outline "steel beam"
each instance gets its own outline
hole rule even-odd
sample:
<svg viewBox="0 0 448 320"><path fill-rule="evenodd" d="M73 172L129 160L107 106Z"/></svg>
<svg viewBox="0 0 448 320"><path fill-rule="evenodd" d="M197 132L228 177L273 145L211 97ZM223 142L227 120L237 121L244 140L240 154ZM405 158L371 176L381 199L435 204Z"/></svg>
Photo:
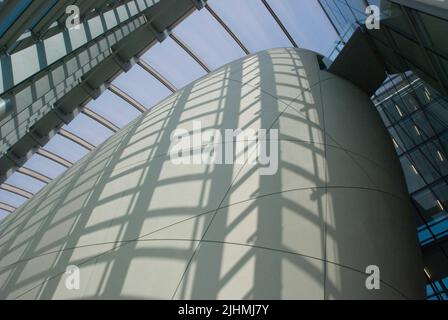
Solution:
<svg viewBox="0 0 448 320"><path fill-rule="evenodd" d="M47 184L51 182L52 179L49 177L31 169L24 167L22 167L17 169L17 172L21 173L28 176L36 179Z"/></svg>
<svg viewBox="0 0 448 320"><path fill-rule="evenodd" d="M149 73L160 82L173 93L178 89L162 75L153 68L147 63L143 60L141 58L138 62L138 65L143 68L143 69Z"/></svg>
<svg viewBox="0 0 448 320"><path fill-rule="evenodd" d="M183 49L208 73L210 73L211 70L206 64L198 55L194 53L192 49L178 37L175 34L171 33L169 37L173 40Z"/></svg>
<svg viewBox="0 0 448 320"><path fill-rule="evenodd" d="M0 210L2 210L6 211L10 213L14 212L17 208L14 207L2 202L0 202Z"/></svg>
<svg viewBox="0 0 448 320"><path fill-rule="evenodd" d="M297 48L298 46L295 41L282 22L275 12L268 3L267 0L261 0L264 5L274 19L282 30L293 46Z"/></svg>
<svg viewBox="0 0 448 320"><path fill-rule="evenodd" d="M127 102L139 111L143 113L144 112L147 110L143 105L134 99L129 95L124 92L114 85L112 83L109 87L109 90Z"/></svg>
<svg viewBox="0 0 448 320"><path fill-rule="evenodd" d="M84 108L82 111L83 115L84 114L90 118L114 132L118 131L120 129L117 126L105 118L98 114L88 108Z"/></svg>

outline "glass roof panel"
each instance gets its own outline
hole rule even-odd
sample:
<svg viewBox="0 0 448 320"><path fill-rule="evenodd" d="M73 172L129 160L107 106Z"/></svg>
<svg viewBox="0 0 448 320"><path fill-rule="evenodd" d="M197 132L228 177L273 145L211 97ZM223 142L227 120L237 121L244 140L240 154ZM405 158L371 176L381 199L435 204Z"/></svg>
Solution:
<svg viewBox="0 0 448 320"><path fill-rule="evenodd" d="M45 149L56 154L65 159L73 163L77 161L87 154L88 150L76 143L60 135L56 135L45 145Z"/></svg>
<svg viewBox="0 0 448 320"><path fill-rule="evenodd" d="M327 56L335 46L335 41L339 39L336 32L322 10L317 1L308 1L286 0L279 1L273 0L269 0L268 3L280 19L299 47L312 50Z"/></svg>
<svg viewBox="0 0 448 320"><path fill-rule="evenodd" d="M65 125L63 128L72 133L92 144L97 146L110 137L113 133L112 131L96 121L85 115L81 113L75 119L71 121L69 125Z"/></svg>
<svg viewBox="0 0 448 320"><path fill-rule="evenodd" d="M36 193L46 185L45 183L33 178L26 175L20 173L20 172L16 172L10 176L6 181L6 183L15 186L31 193Z"/></svg>
<svg viewBox="0 0 448 320"><path fill-rule="evenodd" d="M228 0L224 1L214 0L210 0L208 3L239 38L249 51L254 52L271 48L280 47L292 47L291 43L261 1L257 0Z"/></svg>
<svg viewBox="0 0 448 320"><path fill-rule="evenodd" d="M142 56L143 61L144 60L165 77L175 86L179 89L196 79L206 74L205 70L177 44L170 38L168 38L161 43L157 43Z"/></svg>
<svg viewBox="0 0 448 320"><path fill-rule="evenodd" d="M17 208L19 207L28 200L27 198L23 197L11 192L1 189L0 190L0 202L2 202L6 204L14 207Z"/></svg>
<svg viewBox="0 0 448 320"><path fill-rule="evenodd" d="M244 56L244 52L234 40L216 20L207 10L203 10L192 13L185 21L175 28L174 32L198 54L207 64L212 70L216 69L228 63Z"/></svg>
<svg viewBox="0 0 448 320"><path fill-rule="evenodd" d="M0 220L4 219L5 217L9 215L9 212L0 209Z"/></svg>
<svg viewBox="0 0 448 320"><path fill-rule="evenodd" d="M38 154L34 154L25 164L24 167L35 171L41 173L41 174L53 179L55 178L67 169L63 166Z"/></svg>
<svg viewBox="0 0 448 320"><path fill-rule="evenodd" d="M88 103L88 108L107 119L120 128L127 124L141 114L137 109L115 94L107 90L97 99L92 101Z"/></svg>
<svg viewBox="0 0 448 320"><path fill-rule="evenodd" d="M148 108L170 95L172 92L150 74L138 65L136 65L129 71L119 76L113 83L116 86L131 96L147 108Z"/></svg>

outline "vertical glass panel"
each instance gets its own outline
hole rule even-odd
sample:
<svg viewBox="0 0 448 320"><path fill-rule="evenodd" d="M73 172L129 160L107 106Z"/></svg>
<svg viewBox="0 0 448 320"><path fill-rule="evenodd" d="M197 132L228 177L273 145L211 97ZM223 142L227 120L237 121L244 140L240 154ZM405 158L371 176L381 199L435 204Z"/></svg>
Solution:
<svg viewBox="0 0 448 320"><path fill-rule="evenodd" d="M405 177L409 193L415 192L416 190L420 189L425 186L425 183L419 174L415 172L412 166L410 161L408 160L406 156L401 156L400 160Z"/></svg>
<svg viewBox="0 0 448 320"><path fill-rule="evenodd" d="M400 53L404 56L414 65L420 69L429 71L431 69L426 60L422 51L422 50L417 42L409 39L394 31L390 30L390 32L400 50Z"/></svg>
<svg viewBox="0 0 448 320"><path fill-rule="evenodd" d="M423 28L425 28L425 34L429 35L429 40L427 44L432 46L435 50L448 55L448 46L446 30L448 30L448 21L440 19L440 18L427 14L423 12L414 12L414 14L419 15L420 19L423 24Z"/></svg>
<svg viewBox="0 0 448 320"><path fill-rule="evenodd" d="M234 40L216 20L207 10L202 10L193 12L188 18L175 28L174 32L178 36L187 44L191 47L194 52L199 55L212 70L216 69L228 63L244 56L244 52Z"/></svg>
<svg viewBox="0 0 448 320"><path fill-rule="evenodd" d="M432 171L435 171L434 176L439 175L444 176L448 174L448 163L444 149L438 140L434 140L436 141L431 141L425 144L420 147L422 154L424 154L433 167Z"/></svg>
<svg viewBox="0 0 448 320"><path fill-rule="evenodd" d="M416 150L409 154L417 170L424 178L426 182L426 183L430 183L440 177L440 176L434 168L428 161L426 157L419 151L421 150Z"/></svg>
<svg viewBox="0 0 448 320"><path fill-rule="evenodd" d="M405 148L405 146L401 139L394 128L389 128L389 132L397 145L396 148L398 145L397 152L399 154L400 154L404 152Z"/></svg>
<svg viewBox="0 0 448 320"><path fill-rule="evenodd" d="M400 123L396 125L395 124L394 128L396 131L396 132L400 138L401 142L404 144L404 148L405 150L408 149L413 148L415 145L414 141L412 140L406 130L403 129L400 125Z"/></svg>
<svg viewBox="0 0 448 320"><path fill-rule="evenodd" d="M407 115L411 112L412 112L401 96L397 95L395 95L392 100L393 104L394 104L395 110L398 113L399 119Z"/></svg>
<svg viewBox="0 0 448 320"><path fill-rule="evenodd" d="M377 109L383 121L383 122L387 128L390 124L390 122L387 116L384 111L382 106L381 105L377 107Z"/></svg>
<svg viewBox="0 0 448 320"><path fill-rule="evenodd" d="M401 32L405 33L410 36L413 36L413 33L410 28L409 24L400 7L400 5L391 2L390 5L391 14L391 18L384 21L385 24L393 29L397 29Z"/></svg>
<svg viewBox="0 0 448 320"><path fill-rule="evenodd" d="M448 219L446 216L445 218L438 221L432 225L431 226L431 230L436 237L436 238L440 238L444 236L448 233Z"/></svg>
<svg viewBox="0 0 448 320"><path fill-rule="evenodd" d="M435 131L439 133L447 129L448 129L448 105L441 100L436 100L438 101L433 101L430 105L426 107L425 112L426 112L431 123L434 128Z"/></svg>
<svg viewBox="0 0 448 320"><path fill-rule="evenodd" d="M432 100L433 97L427 86L424 86L420 80L418 83L413 84L414 91L418 100L422 106L425 105Z"/></svg>
<svg viewBox="0 0 448 320"><path fill-rule="evenodd" d="M406 94L402 96L402 99L404 103L406 109L408 113L411 113L415 111L419 108L419 104L417 100L414 96L412 92L407 92Z"/></svg>
<svg viewBox="0 0 448 320"><path fill-rule="evenodd" d="M423 245L430 242L434 240L429 230L425 227L420 227L422 228L418 228L418 237L421 245Z"/></svg>
<svg viewBox="0 0 448 320"><path fill-rule="evenodd" d="M413 198L420 212L424 218L426 222L432 221L434 219L443 214L442 210L439 205L435 196L430 189L426 189L413 195Z"/></svg>
<svg viewBox="0 0 448 320"><path fill-rule="evenodd" d="M442 151L445 151L442 154L443 157L446 158L448 155L446 155L446 150L448 150L448 133L444 133L439 139L439 141L442 147ZM448 159L446 159L444 160L448 160Z"/></svg>
<svg viewBox="0 0 448 320"><path fill-rule="evenodd" d="M448 185L445 184L447 183L442 183L438 184L432 188L435 194L442 204L444 208L448 208Z"/></svg>
<svg viewBox="0 0 448 320"><path fill-rule="evenodd" d="M424 139L428 139L434 136L435 134L432 128L425 115L422 111L418 111L412 115L412 119L420 131Z"/></svg>
<svg viewBox="0 0 448 320"><path fill-rule="evenodd" d="M393 122L400 120L404 114L403 112L396 102L391 99L390 99L382 103L384 110L390 120Z"/></svg>
<svg viewBox="0 0 448 320"><path fill-rule="evenodd" d="M402 121L397 124L397 128L398 126L404 131L399 131L400 133L402 132L405 137L406 138L402 138L403 140L410 139L408 140L413 142L406 145L410 147L414 144L418 144L423 142L425 139L424 135L424 131L417 126L415 124L412 120L408 118L408 119Z"/></svg>
<svg viewBox="0 0 448 320"><path fill-rule="evenodd" d="M73 120L69 124L64 126L63 128L68 131L87 141L95 146L97 146L110 137L113 133L112 131L89 117L81 113Z"/></svg>

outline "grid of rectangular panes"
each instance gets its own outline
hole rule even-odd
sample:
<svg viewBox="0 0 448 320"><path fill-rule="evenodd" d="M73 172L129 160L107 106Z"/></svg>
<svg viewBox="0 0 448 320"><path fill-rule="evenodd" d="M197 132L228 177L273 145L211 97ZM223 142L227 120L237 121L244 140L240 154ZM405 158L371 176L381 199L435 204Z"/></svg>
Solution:
<svg viewBox="0 0 448 320"><path fill-rule="evenodd" d="M408 7L403 6L391 1L365 0L318 0L342 38L354 24L364 25L368 16L366 12L366 4L379 6L382 19L381 32L364 28L366 33L370 35L370 40L376 45L384 59L387 66L394 73L404 68L412 70L424 80L442 93L448 93L448 41L446 41L446 30L448 30L448 21L436 16Z"/></svg>
<svg viewBox="0 0 448 320"><path fill-rule="evenodd" d="M401 87L394 83L392 89L393 93L377 104L378 111L390 133L401 162L409 191L419 212L418 222L419 238L422 246L448 234L448 214L446 210L448 206L448 159L447 155L448 145L448 99L440 95L434 90L415 77L402 76L403 80Z"/></svg>

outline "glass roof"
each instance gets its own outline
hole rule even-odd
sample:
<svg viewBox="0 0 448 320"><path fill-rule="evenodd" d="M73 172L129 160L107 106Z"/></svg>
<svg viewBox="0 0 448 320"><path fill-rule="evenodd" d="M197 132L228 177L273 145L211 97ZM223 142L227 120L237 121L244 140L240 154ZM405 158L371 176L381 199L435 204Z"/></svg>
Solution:
<svg viewBox="0 0 448 320"><path fill-rule="evenodd" d="M196 79L206 74L206 71L173 40L169 37L161 43L155 45L142 56L142 59L150 65L170 81L173 85L179 89Z"/></svg>
<svg viewBox="0 0 448 320"><path fill-rule="evenodd" d="M2 36L12 25L25 10L31 3L33 1L29 0L20 0L14 8L3 20L0 24L0 36Z"/></svg>
<svg viewBox="0 0 448 320"><path fill-rule="evenodd" d="M27 198L21 196L6 190L0 189L0 202L2 202L13 207L19 208L17 207L19 207L26 202Z"/></svg>
<svg viewBox="0 0 448 320"><path fill-rule="evenodd" d="M73 163L79 160L88 153L88 150L80 145L58 134L53 137L45 146L45 149Z"/></svg>
<svg viewBox="0 0 448 320"><path fill-rule="evenodd" d="M207 2L210 9L215 12L230 31L226 30L220 21L206 8L194 12L173 30L175 37L185 44L194 55L203 62L206 67L202 66L182 47L171 37L153 46L140 58L142 62L150 66L174 87L179 89L207 73L207 69L214 70L246 54L231 34L235 35L248 51L253 52L276 47L291 47L292 44L261 0L225 0L212 0ZM319 6L308 2L304 3L293 0L268 1L274 12L281 20L299 46L323 53L333 46L337 35L328 25L325 14ZM22 168L35 172L44 180L52 180L66 170L69 165L74 163L90 152L87 148L58 133L42 148L43 152L34 154ZM113 83L118 89L148 109L172 93L169 87L137 64L131 70L118 76ZM106 90L98 99L90 101L86 106L87 110L93 112L119 128L124 126L140 115L141 111L122 95L112 90ZM114 133L113 131L82 112L71 122L63 127L66 132L94 147L100 144ZM44 186L44 182L18 171L7 179L5 183L34 194ZM6 190L0 190L0 202L16 208L28 199ZM5 210L0 209L0 219L9 213ZM20 14L26 7L17 8L16 14ZM46 152L53 154L59 159L50 158ZM1 27L6 26L6 20Z"/></svg>
<svg viewBox="0 0 448 320"><path fill-rule="evenodd" d="M25 164L24 167L33 171L38 172L48 178L53 179L64 172L67 168L57 163L38 154L34 154ZM7 181L7 183L13 184L12 182L15 177L20 172L15 172Z"/></svg>
<svg viewBox="0 0 448 320"><path fill-rule="evenodd" d="M96 121L83 114L79 114L76 118L67 125L62 128L74 134L95 146L97 146L110 137L114 133L110 130Z"/></svg>
<svg viewBox="0 0 448 320"><path fill-rule="evenodd" d="M339 37L338 32L343 35L352 21L346 17L362 15L362 6L357 7L358 1L326 0L315 1L299 0L208 0L208 5L222 21L218 21L207 8L194 12L173 30L173 34L184 43L197 58L212 71L227 63L244 56L245 52L233 37L232 32L250 53L277 47L289 47L293 45L266 6L270 6L296 44L300 47L312 50L328 56ZM412 109L413 101L382 102L377 107L395 143L411 195L417 204L422 215L416 217L419 228L419 240L423 245L446 235L448 231L448 186L444 178L448 172L448 162L441 150L448 148L447 117L448 102L432 97L430 92L417 84L413 87L417 98L429 100L421 102L425 110L418 112ZM108 89L98 99L90 101L86 106L87 110L92 111L120 129L140 115L142 111L126 99L127 95L148 109L172 93L167 85L137 64L129 71L116 78L113 83L124 95ZM23 166L25 172L18 170L8 178L5 184L23 190L25 194L36 194L51 180L63 173L67 168L89 153L89 149L58 133L42 148L42 152L35 153ZM179 89L207 73L207 69L202 66L172 38L166 40L151 47L140 59L152 68L175 87ZM113 131L85 113L81 113L69 124L62 127L66 132L94 147L100 144L112 135ZM0 188L0 220L5 217L28 200L25 196ZM0 37L4 34L33 1L21 0L5 19L0 23ZM31 28L39 22L57 1L50 2L32 24ZM394 86L403 79L391 80L389 85ZM428 286L428 297L435 293ZM59 159L53 159L45 152L55 155ZM26 170L33 172L38 176L28 175ZM57 41L57 37L46 41ZM378 0L367 1L376 4ZM328 18L334 22L334 28ZM74 49L79 44L73 43ZM222 24L228 26L227 31ZM352 6L350 11L348 3Z"/></svg>
<svg viewBox="0 0 448 320"><path fill-rule="evenodd" d="M268 3L272 7L296 42L302 47L318 52L326 56L333 49L335 41L338 39L338 35L326 17L322 15L316 15L315 12L319 12L321 10L317 1L308 1L286 0L278 1L269 0ZM314 32L303 32L303 30L314 30L319 33L317 37ZM297 12L301 12L300 19L298 19Z"/></svg>
<svg viewBox="0 0 448 320"><path fill-rule="evenodd" d="M265 7L261 1L252 1L228 0L224 1L216 0L210 0L209 4L252 53L271 48L282 47L292 47L291 43ZM297 20L301 18L303 12L299 11L295 12ZM311 32L308 28L302 32Z"/></svg>

